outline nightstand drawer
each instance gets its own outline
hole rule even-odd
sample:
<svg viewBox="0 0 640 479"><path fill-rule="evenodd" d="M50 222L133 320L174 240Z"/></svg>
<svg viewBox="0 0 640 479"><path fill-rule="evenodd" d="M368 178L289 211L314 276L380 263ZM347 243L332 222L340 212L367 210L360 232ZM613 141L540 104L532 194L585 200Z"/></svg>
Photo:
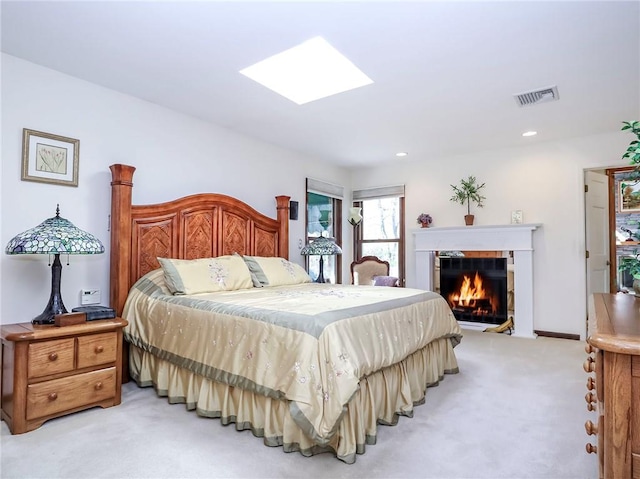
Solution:
<svg viewBox="0 0 640 479"><path fill-rule="evenodd" d="M115 396L116 390L116 367L89 372L70 377L62 378L31 385L27 389L27 402L26 419L30 420L50 415L106 400Z"/></svg>
<svg viewBox="0 0 640 479"><path fill-rule="evenodd" d="M118 345L117 336L116 332L110 332L108 333L98 334L78 337L78 359L77 368L80 369L113 362L116 360Z"/></svg>
<svg viewBox="0 0 640 479"><path fill-rule="evenodd" d="M28 377L33 378L71 371L74 369L74 358L75 354L74 344L75 340L72 338L40 342L28 344Z"/></svg>

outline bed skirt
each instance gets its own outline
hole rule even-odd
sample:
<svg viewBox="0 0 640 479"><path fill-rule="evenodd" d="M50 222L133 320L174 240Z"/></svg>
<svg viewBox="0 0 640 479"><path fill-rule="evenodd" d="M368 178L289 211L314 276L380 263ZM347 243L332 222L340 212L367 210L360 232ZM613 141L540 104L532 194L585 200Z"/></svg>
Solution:
<svg viewBox="0 0 640 479"><path fill-rule="evenodd" d="M447 374L458 373L458 367L452 344L456 339L442 338L435 341L398 363L382 369L360 380L359 389L347 404L337 432L326 446L319 446L306 436L291 417L287 400L270 398L255 393L216 382L161 359L130 344L130 375L140 387L153 386L160 397L168 397L169 403L185 403L188 410L196 410L198 415L211 418L220 418L224 425L234 423L237 430L250 430L268 446L282 446L285 452L299 452L305 456L331 451L341 460L350 464L355 462L357 454L364 454L366 445L376 444L377 424L396 425L400 416L413 417L413 407L424 402L427 387L434 386Z"/></svg>

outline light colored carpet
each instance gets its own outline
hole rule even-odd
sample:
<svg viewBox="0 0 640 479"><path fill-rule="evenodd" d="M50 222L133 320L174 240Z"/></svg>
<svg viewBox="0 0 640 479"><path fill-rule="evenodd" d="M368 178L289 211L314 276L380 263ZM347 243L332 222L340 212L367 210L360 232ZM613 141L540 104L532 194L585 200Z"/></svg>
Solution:
<svg viewBox="0 0 640 479"><path fill-rule="evenodd" d="M417 407L413 418L401 418L396 427L379 426L377 445L367 446L366 453L358 456L355 465L346 465L329 453L307 458L297 453L285 454L281 448L268 448L248 431L237 432L233 426L223 427L218 420L201 418L181 405L170 405L150 388L140 389L133 383L124 384L122 405L107 409L93 409L47 422L40 428L27 434L11 436L4 421L1 427L1 478L301 478L482 478L589 479L597 477L597 457L585 453L586 434L583 426L587 419L595 420L595 414L586 410L585 396L587 375L581 368L586 355L583 342L550 338L524 339L506 335L465 330L462 342L456 349L461 373L446 376L439 386L428 390L425 404Z"/></svg>

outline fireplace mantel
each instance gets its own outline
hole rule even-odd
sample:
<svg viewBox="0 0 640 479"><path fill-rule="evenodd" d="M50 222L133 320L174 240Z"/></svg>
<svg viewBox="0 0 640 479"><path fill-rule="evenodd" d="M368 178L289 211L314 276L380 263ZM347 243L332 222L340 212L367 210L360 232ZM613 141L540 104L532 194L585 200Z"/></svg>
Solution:
<svg viewBox="0 0 640 479"><path fill-rule="evenodd" d="M534 338L533 317L533 233L542 224L518 224L512 225L445 227L423 228L415 231L416 284L418 288L434 290L435 252L456 250L489 251L513 251L514 261L515 323L514 332L516 336Z"/></svg>

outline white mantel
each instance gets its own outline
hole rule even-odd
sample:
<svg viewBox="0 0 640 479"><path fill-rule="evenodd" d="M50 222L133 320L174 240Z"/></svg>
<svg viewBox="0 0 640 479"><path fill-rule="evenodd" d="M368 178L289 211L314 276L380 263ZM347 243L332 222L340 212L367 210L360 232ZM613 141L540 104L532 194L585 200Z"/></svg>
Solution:
<svg viewBox="0 0 640 479"><path fill-rule="evenodd" d="M533 233L542 224L516 224L514 225L446 227L423 228L415 231L416 285L420 289L434 290L435 251L458 251L456 250L479 251L513 251L514 263L515 322L514 336L535 338L533 322Z"/></svg>

